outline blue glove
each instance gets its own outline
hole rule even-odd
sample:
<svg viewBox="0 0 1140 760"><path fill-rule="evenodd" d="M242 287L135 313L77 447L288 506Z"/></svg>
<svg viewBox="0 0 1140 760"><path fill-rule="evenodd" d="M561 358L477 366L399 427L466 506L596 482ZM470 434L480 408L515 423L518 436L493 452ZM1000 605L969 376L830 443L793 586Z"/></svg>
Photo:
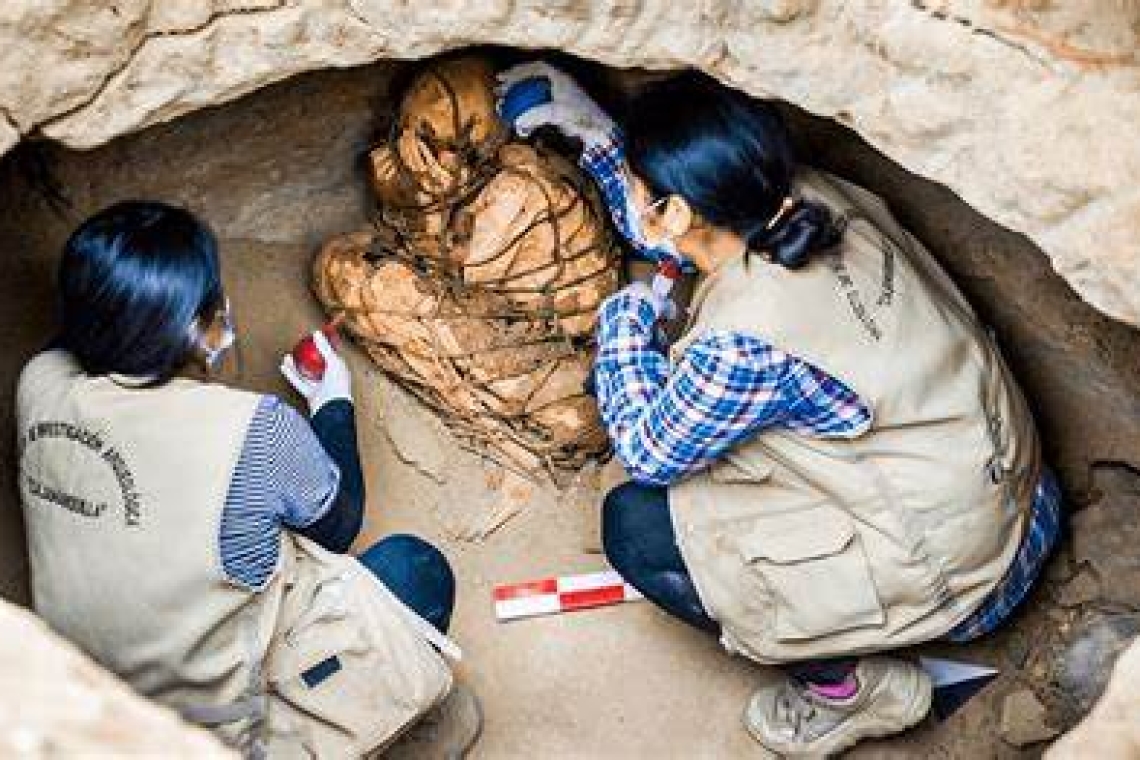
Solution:
<svg viewBox="0 0 1140 760"><path fill-rule="evenodd" d="M520 80L507 87L498 104L499 114L506 123L513 125L519 117L536 106L545 105L552 102L552 92L550 80L544 76L536 76Z"/></svg>
<svg viewBox="0 0 1140 760"><path fill-rule="evenodd" d="M524 139L539 126L553 126L568 136L580 139L586 147L598 145L610 139L615 127L614 122L568 75L545 62L537 61L513 66L497 75L498 110L503 119Z"/></svg>

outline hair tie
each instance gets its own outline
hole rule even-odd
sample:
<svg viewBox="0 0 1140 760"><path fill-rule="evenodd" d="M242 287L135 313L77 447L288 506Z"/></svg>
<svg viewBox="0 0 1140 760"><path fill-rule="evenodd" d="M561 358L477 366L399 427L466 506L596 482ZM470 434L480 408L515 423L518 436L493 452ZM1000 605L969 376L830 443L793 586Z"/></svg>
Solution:
<svg viewBox="0 0 1140 760"><path fill-rule="evenodd" d="M786 214L787 214L797 205L797 200L790 195L785 197L781 203L780 207L775 214L765 226L765 230L770 230L778 224Z"/></svg>

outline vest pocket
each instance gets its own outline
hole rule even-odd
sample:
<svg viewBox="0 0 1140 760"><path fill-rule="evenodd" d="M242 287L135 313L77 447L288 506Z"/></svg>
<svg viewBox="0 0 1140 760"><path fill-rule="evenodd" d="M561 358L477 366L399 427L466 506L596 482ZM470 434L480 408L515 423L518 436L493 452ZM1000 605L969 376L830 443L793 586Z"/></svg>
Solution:
<svg viewBox="0 0 1140 760"><path fill-rule="evenodd" d="M269 719L272 747L302 747L315 756L343 757L360 755L381 747L446 694L452 676L440 657L402 615L400 604L354 559L324 552L306 542L304 550L297 554L292 588L286 593L266 667L266 676L271 695Z"/></svg>
<svg viewBox="0 0 1140 760"><path fill-rule="evenodd" d="M821 506L780 514L759 516L738 544L748 572L758 574L772 594L774 615L773 629L775 638L781 641L806 640L861 627L883 625L885 616L855 524L846 511L830 506Z"/></svg>
<svg viewBox="0 0 1140 760"><path fill-rule="evenodd" d="M403 703L415 688L401 682L400 664L392 652L374 642L357 614L351 614L347 606L355 601L348 587L348 578L323 579L306 613L284 629L274 645L266 673L271 693L281 701L271 705L270 723L277 732L290 725L297 735L294 741L316 753L325 748L331 737L341 737L345 747L365 747L371 738L393 734L414 714L418 706ZM341 596L344 606L341 610L323 610L324 614L312 615L310 610L320 607L322 594Z"/></svg>

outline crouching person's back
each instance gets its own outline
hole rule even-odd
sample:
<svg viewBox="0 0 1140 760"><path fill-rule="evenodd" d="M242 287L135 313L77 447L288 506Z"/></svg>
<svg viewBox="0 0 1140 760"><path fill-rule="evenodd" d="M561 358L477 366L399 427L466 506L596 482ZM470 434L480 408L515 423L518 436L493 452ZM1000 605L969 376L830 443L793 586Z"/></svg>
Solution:
<svg viewBox="0 0 1140 760"><path fill-rule="evenodd" d="M174 708L192 722L211 727L230 743L251 754L357 756L385 746L450 693L452 676L439 651L453 602L454 578L439 550L409 535L381 541L359 560L343 553L359 531L363 501L348 374L342 361L325 345L332 378L324 384L298 385L314 411L311 423L277 399L176 376L191 362L210 364L233 339L220 281L214 238L190 213L159 204L131 203L111 207L82 225L67 244L61 267L62 331L53 346L27 363L17 391L20 488L28 538L35 608L53 627L144 694ZM382 570L404 560L422 565L419 583L433 586L408 592L429 602L418 610Z"/></svg>

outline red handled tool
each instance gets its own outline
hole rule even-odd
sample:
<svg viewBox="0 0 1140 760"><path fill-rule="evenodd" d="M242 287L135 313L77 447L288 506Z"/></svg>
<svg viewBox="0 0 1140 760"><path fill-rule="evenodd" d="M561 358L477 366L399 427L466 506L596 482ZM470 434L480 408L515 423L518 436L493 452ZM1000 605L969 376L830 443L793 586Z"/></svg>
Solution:
<svg viewBox="0 0 1140 760"><path fill-rule="evenodd" d="M658 268L651 281L650 287L654 294L659 297L666 306L662 316L669 321L677 315L676 306L670 298L670 294L677 281L682 277L681 264L672 258L665 258L659 263Z"/></svg>
<svg viewBox="0 0 1140 760"><path fill-rule="evenodd" d="M307 379L313 382L319 382L323 377L326 367L326 362L315 342L312 335L305 335L294 347L291 353L295 365L299 373ZM340 337L339 326L345 316L341 313L321 327L321 331L326 337L334 348L338 347Z"/></svg>

